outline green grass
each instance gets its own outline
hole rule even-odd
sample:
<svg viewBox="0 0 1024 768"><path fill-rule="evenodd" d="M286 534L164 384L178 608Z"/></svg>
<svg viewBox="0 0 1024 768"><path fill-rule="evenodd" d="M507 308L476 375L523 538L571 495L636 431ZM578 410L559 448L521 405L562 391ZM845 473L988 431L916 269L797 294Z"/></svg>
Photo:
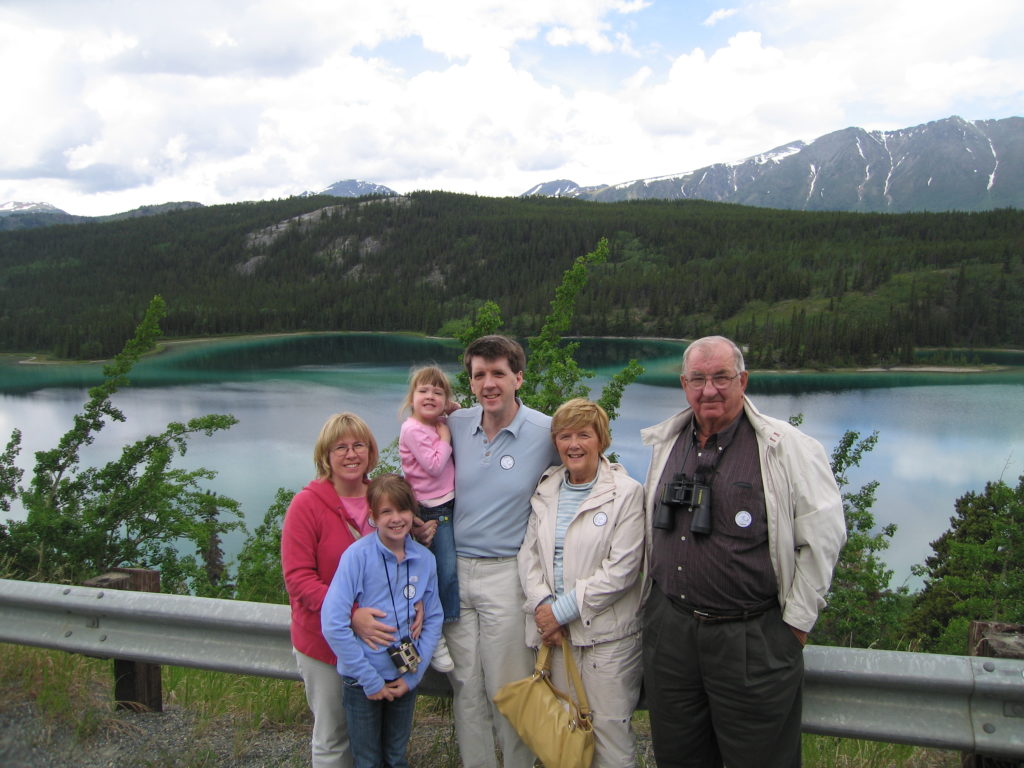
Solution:
<svg viewBox="0 0 1024 768"><path fill-rule="evenodd" d="M279 727L305 726L309 721L309 713L302 686L299 682L223 673L179 667L164 667L162 681L165 702L196 711L204 720L233 715L243 725L255 729L270 724Z"/></svg>
<svg viewBox="0 0 1024 768"><path fill-rule="evenodd" d="M227 721L232 725L235 754L243 754L251 737L260 730L309 732L310 718L301 683L178 667L162 667L164 707L178 707L196 714L191 734L181 734L188 755L150 755L139 764L147 768L181 765L183 757L194 768L216 768L219 757L203 740L204 732ZM84 741L100 733L110 734L125 726L114 715L112 662L26 646L0 644L0 710L30 700L44 719L70 727L78 740ZM803 761L805 768L959 768L959 754L901 745L805 734L803 738ZM421 695L418 700L409 763L434 768L456 768L460 765L454 731L450 700ZM654 762L649 746L649 720L646 711L634 714L633 723L641 744L638 768L654 768ZM302 764L306 755L296 755L296 765Z"/></svg>

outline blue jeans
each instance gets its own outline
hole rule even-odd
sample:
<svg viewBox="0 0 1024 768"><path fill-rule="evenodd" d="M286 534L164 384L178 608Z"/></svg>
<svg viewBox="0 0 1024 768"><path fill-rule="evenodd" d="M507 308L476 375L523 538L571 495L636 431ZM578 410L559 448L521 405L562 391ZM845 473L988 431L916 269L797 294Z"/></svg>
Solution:
<svg viewBox="0 0 1024 768"><path fill-rule="evenodd" d="M349 741L355 768L407 768L406 751L412 728L416 696L416 692L412 691L393 701L368 699L361 685L354 678L343 676L343 705L350 734Z"/></svg>
<svg viewBox="0 0 1024 768"><path fill-rule="evenodd" d="M433 508L420 505L420 517L423 521L438 520L438 526L430 548L434 555L436 564L439 597L445 622L457 621L460 616L460 604L453 517L456 500L451 500Z"/></svg>

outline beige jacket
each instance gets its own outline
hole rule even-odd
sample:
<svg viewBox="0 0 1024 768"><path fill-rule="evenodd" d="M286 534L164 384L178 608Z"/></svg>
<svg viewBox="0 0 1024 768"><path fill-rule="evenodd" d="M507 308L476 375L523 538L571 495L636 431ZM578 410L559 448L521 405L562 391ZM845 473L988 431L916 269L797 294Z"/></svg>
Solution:
<svg viewBox="0 0 1024 768"><path fill-rule="evenodd" d="M624 468L601 457L595 485L566 530L563 546L563 586L574 589L580 617L567 625L572 643L578 646L589 646L627 636L640 630L641 569L644 556L646 523L643 500L643 487L629 476ZM526 643L535 648L540 640L533 618L535 608L553 593L554 535L559 492L566 468L561 465L549 469L541 478L532 499L532 511L524 541L518 555L519 572L526 599Z"/></svg>
<svg viewBox="0 0 1024 768"><path fill-rule="evenodd" d="M778 582L778 597L785 623L799 630L810 631L823 607L835 564L846 539L846 529L842 500L822 445L786 422L763 415L744 396L744 410L756 433L764 488L771 562ZM653 516L660 479L676 438L692 419L692 409L687 409L659 424L640 431L643 443L654 447L645 486L648 527ZM648 538L646 555L649 559L651 543Z"/></svg>

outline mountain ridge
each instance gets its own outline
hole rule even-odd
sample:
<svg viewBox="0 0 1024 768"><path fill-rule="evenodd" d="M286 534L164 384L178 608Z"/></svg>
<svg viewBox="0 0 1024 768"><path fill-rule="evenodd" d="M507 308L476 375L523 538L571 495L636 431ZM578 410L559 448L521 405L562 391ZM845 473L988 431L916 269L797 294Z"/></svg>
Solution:
<svg viewBox="0 0 1024 768"><path fill-rule="evenodd" d="M853 126L826 134L809 143L794 141L738 161L717 163L689 171L587 188L564 179L536 185L522 195L573 197L601 202L648 199L697 199L794 210L836 210L858 212L980 211L1005 207L1024 208L1024 117L968 121L956 115L944 119L893 131L871 131Z"/></svg>
<svg viewBox="0 0 1024 768"><path fill-rule="evenodd" d="M820 136L809 143L799 139L737 161L715 163L693 170L615 183L582 186L567 178L538 183L517 197L556 197L605 202L652 199L672 200L683 199L733 203L751 206L805 211L824 210L875 213L981 211L1002 208L1024 208L1024 117L968 121L956 115L920 125L891 131L872 131L852 126ZM72 215L46 202L0 202L0 231L64 224L77 224L156 214L202 205L194 201L147 205L122 213L96 217ZM304 191L296 197L329 196L347 198L370 196L397 196L399 192L375 182L352 178L339 181L318 192Z"/></svg>

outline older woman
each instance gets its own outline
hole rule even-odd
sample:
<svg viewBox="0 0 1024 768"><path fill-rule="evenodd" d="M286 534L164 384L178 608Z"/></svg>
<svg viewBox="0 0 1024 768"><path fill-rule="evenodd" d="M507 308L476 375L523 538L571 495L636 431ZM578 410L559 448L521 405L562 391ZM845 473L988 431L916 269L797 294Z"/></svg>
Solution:
<svg viewBox="0 0 1024 768"><path fill-rule="evenodd" d="M520 576L526 597L525 608L535 619L527 629L527 645L560 645L564 634L569 638L594 717L595 745L594 767L633 766L635 739L629 721L638 699L642 672L639 607L642 587L640 573L644 552L645 519L642 485L629 477L622 465L610 463L603 453L610 446L609 420L601 406L584 399L572 399L556 410L551 425L552 439L563 464L544 473L532 500L532 512L518 560ZM553 682L563 690L568 690L562 654L552 654Z"/></svg>
<svg viewBox="0 0 1024 768"><path fill-rule="evenodd" d="M366 496L368 474L377 465L378 446L367 424L352 412L332 415L323 426L314 449L316 478L294 497L285 516L281 544L282 568L291 606L291 636L294 654L305 685L306 697L314 718L312 737L312 765L316 768L349 768L353 764L342 703L343 684L336 668L337 660L322 634L320 609L342 553L360 536L371 531Z"/></svg>

